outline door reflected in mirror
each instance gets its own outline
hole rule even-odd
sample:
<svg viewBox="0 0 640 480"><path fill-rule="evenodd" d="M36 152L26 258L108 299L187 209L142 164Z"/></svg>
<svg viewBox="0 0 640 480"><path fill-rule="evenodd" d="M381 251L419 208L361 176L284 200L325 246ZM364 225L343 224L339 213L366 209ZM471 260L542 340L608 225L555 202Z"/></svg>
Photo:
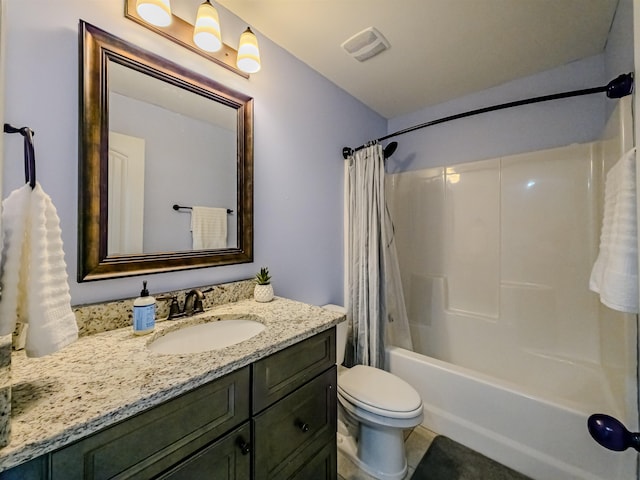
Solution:
<svg viewBox="0 0 640 480"><path fill-rule="evenodd" d="M117 38L81 20L80 26L83 56L81 65L79 239L78 281L82 281L166 271L250 262L253 254L253 99ZM174 204L193 208L173 209Z"/></svg>
<svg viewBox="0 0 640 480"><path fill-rule="evenodd" d="M110 129L108 139L108 223L107 227L108 243L108 255L121 254L141 254L144 250L143 242L145 175L145 139L118 133Z"/></svg>

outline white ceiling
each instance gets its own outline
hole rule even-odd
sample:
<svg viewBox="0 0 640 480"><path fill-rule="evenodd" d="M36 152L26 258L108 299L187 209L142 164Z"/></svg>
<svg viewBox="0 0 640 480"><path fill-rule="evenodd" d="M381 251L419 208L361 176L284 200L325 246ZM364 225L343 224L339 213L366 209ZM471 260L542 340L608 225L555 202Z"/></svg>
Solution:
<svg viewBox="0 0 640 480"><path fill-rule="evenodd" d="M255 29L386 118L391 118L571 62L603 51L618 0L217 0L219 4L231 11ZM362 63L349 56L340 46L346 39L370 26L376 27L391 43L390 49ZM269 58L263 58L263 69L269 69Z"/></svg>

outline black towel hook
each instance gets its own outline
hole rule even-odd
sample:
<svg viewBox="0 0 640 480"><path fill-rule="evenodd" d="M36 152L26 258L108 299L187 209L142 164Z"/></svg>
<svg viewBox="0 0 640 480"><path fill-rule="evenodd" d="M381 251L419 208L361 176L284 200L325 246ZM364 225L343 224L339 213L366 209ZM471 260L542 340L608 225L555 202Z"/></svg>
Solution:
<svg viewBox="0 0 640 480"><path fill-rule="evenodd" d="M5 122L4 127L4 133L20 133L24 139L24 156L25 178L25 183L28 183L32 189L35 187L36 181L35 153L33 139L34 132L28 127L17 128Z"/></svg>

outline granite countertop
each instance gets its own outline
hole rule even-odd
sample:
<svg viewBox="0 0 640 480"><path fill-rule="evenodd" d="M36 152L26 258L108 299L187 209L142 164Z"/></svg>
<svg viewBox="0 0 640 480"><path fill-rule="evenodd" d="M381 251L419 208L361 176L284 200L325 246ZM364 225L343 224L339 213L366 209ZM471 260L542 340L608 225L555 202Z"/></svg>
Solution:
<svg viewBox="0 0 640 480"><path fill-rule="evenodd" d="M41 455L60 448L70 443L244 366L335 325L344 319L344 315L306 304L277 297L268 304L245 300L216 307L196 317L156 323L154 334L135 336L130 327L87 336L53 355L34 359L26 357L23 352L15 352L12 357L12 416L10 445L0 449L0 472ZM265 324L267 329L248 340L219 350L192 354L158 354L147 349L147 343L180 325L205 322L209 316L219 317L248 316Z"/></svg>

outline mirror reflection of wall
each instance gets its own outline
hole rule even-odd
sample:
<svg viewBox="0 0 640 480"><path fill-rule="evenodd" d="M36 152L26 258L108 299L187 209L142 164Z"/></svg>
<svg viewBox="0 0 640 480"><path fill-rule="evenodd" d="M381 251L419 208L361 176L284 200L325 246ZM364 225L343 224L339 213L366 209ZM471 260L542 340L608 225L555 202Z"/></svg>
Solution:
<svg viewBox="0 0 640 480"><path fill-rule="evenodd" d="M143 174L136 179L143 194L142 250L132 252L132 248L115 250L115 243L109 243L108 254L127 254L192 250L191 216L188 210L174 211L172 204L226 208L233 209L234 213L227 215L227 247L236 247L237 164L236 159L237 116L234 109L210 102L196 94L127 68L111 61L109 67L109 131L142 139L145 143L144 149ZM123 203L119 214L109 207L109 228L138 238L132 217L137 218L138 205ZM111 178L123 178L110 172L110 191L123 189L111 186ZM124 197L133 202L136 198L133 192ZM117 217L119 225L113 225Z"/></svg>

